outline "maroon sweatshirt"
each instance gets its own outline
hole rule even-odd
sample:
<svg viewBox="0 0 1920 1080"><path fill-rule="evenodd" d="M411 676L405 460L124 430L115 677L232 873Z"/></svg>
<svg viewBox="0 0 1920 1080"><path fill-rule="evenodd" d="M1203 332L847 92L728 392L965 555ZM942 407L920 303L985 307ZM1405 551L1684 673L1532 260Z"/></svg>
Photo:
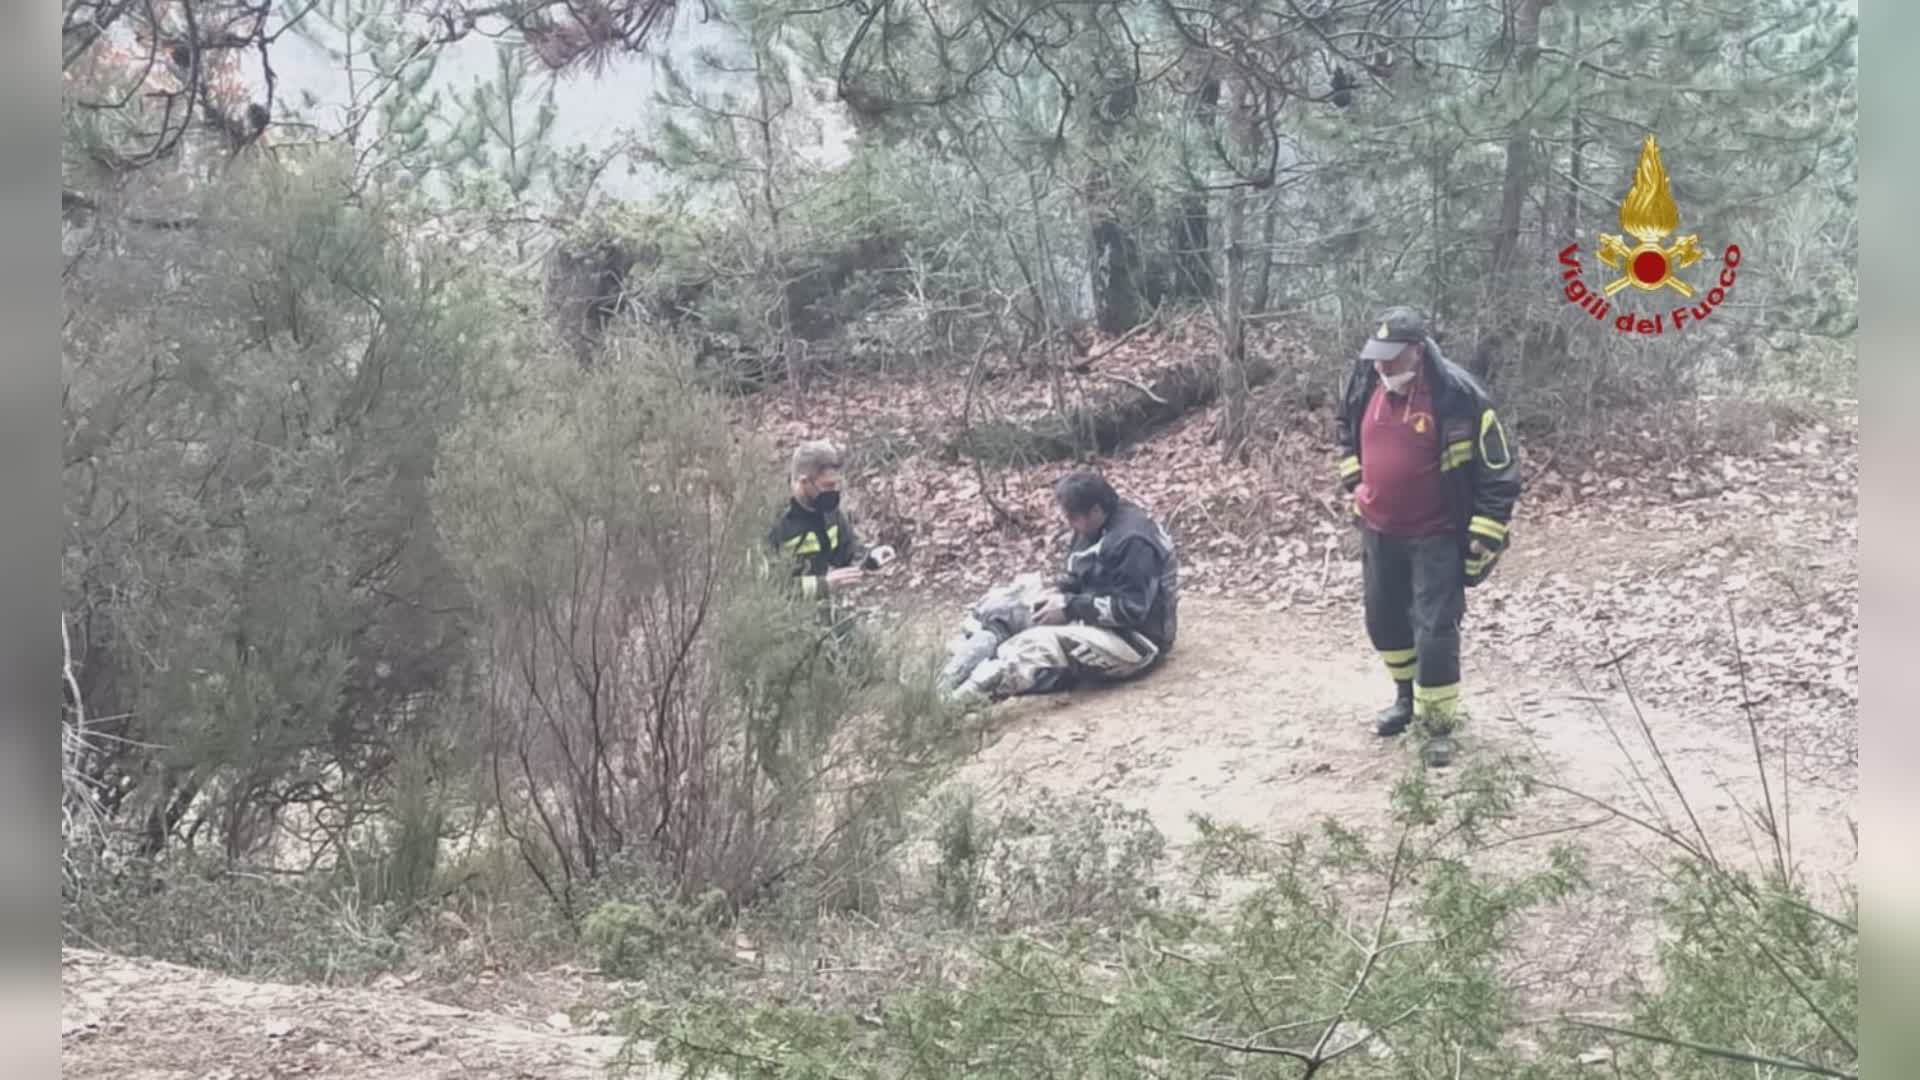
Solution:
<svg viewBox="0 0 1920 1080"><path fill-rule="evenodd" d="M1439 436L1424 372L1403 394L1390 394L1382 383L1375 386L1359 425L1358 437L1362 472L1356 495L1358 509L1365 523L1380 534L1417 539L1451 531L1454 525L1440 470Z"/></svg>

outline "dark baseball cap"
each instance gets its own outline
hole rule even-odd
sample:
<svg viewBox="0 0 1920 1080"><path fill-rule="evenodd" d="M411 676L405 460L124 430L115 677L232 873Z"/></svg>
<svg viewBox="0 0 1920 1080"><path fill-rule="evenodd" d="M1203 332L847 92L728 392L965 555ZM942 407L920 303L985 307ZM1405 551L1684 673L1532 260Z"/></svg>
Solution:
<svg viewBox="0 0 1920 1080"><path fill-rule="evenodd" d="M1425 323L1418 313L1407 307L1392 307L1382 314L1361 353L1362 358L1368 360L1384 360L1398 355L1408 344L1422 342L1428 336Z"/></svg>

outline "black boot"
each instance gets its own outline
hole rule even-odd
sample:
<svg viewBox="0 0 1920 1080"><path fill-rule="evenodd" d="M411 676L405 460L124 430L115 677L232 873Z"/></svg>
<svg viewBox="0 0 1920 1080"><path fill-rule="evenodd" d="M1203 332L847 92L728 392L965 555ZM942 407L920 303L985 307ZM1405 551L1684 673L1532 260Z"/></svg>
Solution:
<svg viewBox="0 0 1920 1080"><path fill-rule="evenodd" d="M1396 682L1397 693L1395 703L1379 713L1374 726L1376 735L1383 737L1397 736L1405 731L1413 719L1413 694L1411 681Z"/></svg>

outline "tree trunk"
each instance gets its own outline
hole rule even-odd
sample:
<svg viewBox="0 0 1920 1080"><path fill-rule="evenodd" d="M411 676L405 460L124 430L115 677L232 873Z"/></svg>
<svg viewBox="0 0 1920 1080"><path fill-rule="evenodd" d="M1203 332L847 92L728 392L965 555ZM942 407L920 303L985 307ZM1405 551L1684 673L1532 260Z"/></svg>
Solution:
<svg viewBox="0 0 1920 1080"><path fill-rule="evenodd" d="M1173 224L1174 297L1204 302L1215 299L1216 285L1210 238L1211 228L1207 193L1203 190L1193 190L1182 196ZM1202 76L1187 106L1189 122L1196 132L1211 133L1217 120L1221 90L1221 80L1210 73Z"/></svg>
<svg viewBox="0 0 1920 1080"><path fill-rule="evenodd" d="M1223 294L1216 307L1219 344L1221 413L1216 433L1222 444L1222 460L1230 460L1243 449L1250 428L1249 383L1246 367L1245 332L1245 302L1248 292L1246 247L1247 187L1238 183L1229 190L1226 203L1222 258L1224 273ZM1252 88L1234 84L1227 122L1229 143L1237 149L1251 152L1257 145Z"/></svg>
<svg viewBox="0 0 1920 1080"><path fill-rule="evenodd" d="M1122 122L1133 113L1138 93L1130 78L1110 85L1095 106L1093 121L1093 164L1088 179L1091 225L1091 268L1095 323L1101 331L1111 334L1123 333L1137 326L1142 317L1142 265L1138 243L1121 211L1127 194L1115 190L1110 163L1111 144Z"/></svg>
<svg viewBox="0 0 1920 1080"><path fill-rule="evenodd" d="M781 358L790 390L798 397L805 382L799 345L793 332L796 308L792 283L786 271L787 254L784 242L784 216L776 178L783 162L775 128L790 106L784 86L776 87L772 80L786 78L777 55L764 41L754 41L756 100L754 122L760 146L758 199L765 226L764 241L758 267L762 280L759 295L772 298L766 314L770 351Z"/></svg>
<svg viewBox="0 0 1920 1080"><path fill-rule="evenodd" d="M1091 232L1093 287L1095 322L1101 331L1111 334L1125 333L1141 321L1143 308L1138 244L1120 221L1111 204L1111 191L1107 186L1104 167L1095 167L1091 186L1097 200Z"/></svg>
<svg viewBox="0 0 1920 1080"><path fill-rule="evenodd" d="M1576 89L1570 125L1571 138L1567 194L1565 233L1570 237L1576 234L1579 224L1580 187L1583 181L1583 137L1578 93ZM1572 19L1572 50L1575 55L1580 55L1581 41L1581 21L1577 12ZM1575 78L1579 75L1576 69Z"/></svg>
<svg viewBox="0 0 1920 1080"><path fill-rule="evenodd" d="M142 854L149 856L158 855L166 849L175 832L199 796L200 786L199 781L190 779L181 784L178 771L170 769L162 777L159 797L147 815L143 831Z"/></svg>
<svg viewBox="0 0 1920 1080"><path fill-rule="evenodd" d="M618 316L636 260L634 254L618 241L608 240L589 247L573 248L563 244L555 249L547 263L544 302L562 340L582 368L592 368L609 323Z"/></svg>
<svg viewBox="0 0 1920 1080"><path fill-rule="evenodd" d="M1248 314L1259 315L1268 311L1271 300L1271 280L1274 260L1273 253L1276 234L1279 203L1278 195L1269 191L1262 213L1262 233L1260 250L1254 255L1256 268L1251 275L1252 292L1248 305Z"/></svg>
<svg viewBox="0 0 1920 1080"><path fill-rule="evenodd" d="M1506 139L1505 166L1498 223L1494 239L1490 280L1498 294L1511 295L1523 212L1528 197L1535 185L1537 168L1534 158L1533 133L1524 122L1517 123ZM1509 43L1519 77L1525 83L1537 65L1539 50L1539 28L1542 11L1554 0L1509 0ZM1519 337L1520 317L1509 315L1484 339L1470 362L1478 375L1489 378L1498 366L1498 356L1506 343Z"/></svg>

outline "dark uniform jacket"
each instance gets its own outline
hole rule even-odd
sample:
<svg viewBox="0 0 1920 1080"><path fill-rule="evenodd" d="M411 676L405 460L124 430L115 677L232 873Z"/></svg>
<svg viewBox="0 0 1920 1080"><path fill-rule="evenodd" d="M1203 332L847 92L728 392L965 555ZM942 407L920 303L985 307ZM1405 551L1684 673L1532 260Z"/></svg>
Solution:
<svg viewBox="0 0 1920 1080"><path fill-rule="evenodd" d="M1133 504L1122 502L1098 535L1075 537L1067 558L1067 573L1055 582L1066 598L1067 615L1074 621L1142 637L1162 654L1172 651L1176 635L1179 579L1177 556L1172 536Z"/></svg>
<svg viewBox="0 0 1920 1080"><path fill-rule="evenodd" d="M864 563L867 554L848 519L840 509L824 512L806 507L791 498L786 508L770 529L768 542L776 556L786 559L803 595L811 599L826 596L825 578L829 570Z"/></svg>
<svg viewBox="0 0 1920 1080"><path fill-rule="evenodd" d="M1445 358L1430 338L1423 345L1425 370L1440 435L1440 466L1463 557L1474 538L1497 553L1507 546L1511 516L1522 487L1515 453L1485 389L1471 374ZM1359 360L1348 379L1336 419L1340 478L1345 491L1353 492L1361 478L1359 423L1379 378L1371 361ZM1477 585L1492 571L1493 557L1475 563L1470 559L1466 584Z"/></svg>

